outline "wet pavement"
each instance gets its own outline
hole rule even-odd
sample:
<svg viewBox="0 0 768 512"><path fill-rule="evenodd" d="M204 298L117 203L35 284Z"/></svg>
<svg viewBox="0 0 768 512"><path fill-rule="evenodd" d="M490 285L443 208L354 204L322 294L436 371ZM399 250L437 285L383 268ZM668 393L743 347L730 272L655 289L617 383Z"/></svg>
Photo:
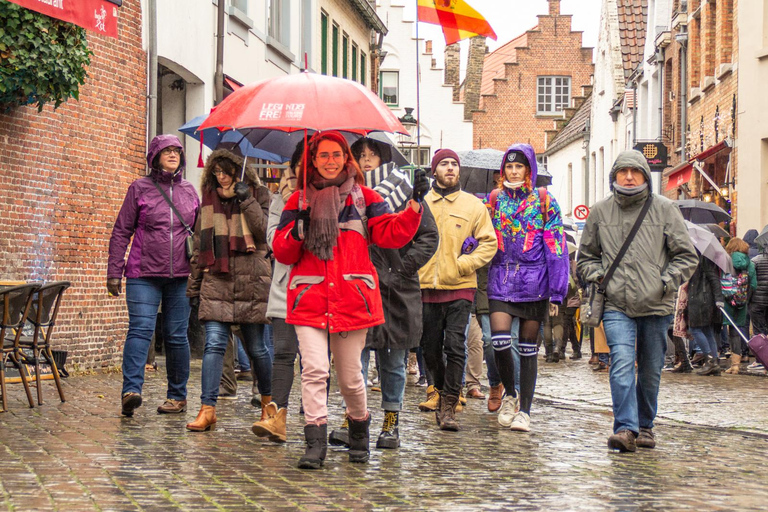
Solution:
<svg viewBox="0 0 768 512"><path fill-rule="evenodd" d="M302 426L296 393L289 409L288 444L276 445L255 437L249 428L260 412L250 405L250 386L242 385L238 401L219 401L217 431L189 434L183 426L194 417L199 405L199 360L193 367L189 411L183 416L159 416L154 411L164 397L163 372L148 374L143 405L132 419L119 416L119 373L71 377L65 381L68 402L58 402L52 382L44 383L45 405L28 409L20 385L10 385L10 412L0 414L0 510L503 510L764 510L768 495L768 476L763 466L768 447L768 414L765 410L768 379L746 376L706 377L664 374L656 432L659 447L630 454L609 453L605 445L612 423L607 374L591 372L585 360L539 365L538 397L532 412L532 433L521 435L500 427L484 401L472 400L459 416L462 432L449 433L436 430L433 414L419 412L416 406L426 390L408 384L401 422L402 448L390 452L373 449L369 465L351 465L344 450L330 450L323 471L299 471L295 464L303 452ZM331 399L331 422L336 426L341 418L340 398L334 387ZM382 420L381 411L372 406L374 440ZM380 394L371 391L370 405L379 406Z"/></svg>

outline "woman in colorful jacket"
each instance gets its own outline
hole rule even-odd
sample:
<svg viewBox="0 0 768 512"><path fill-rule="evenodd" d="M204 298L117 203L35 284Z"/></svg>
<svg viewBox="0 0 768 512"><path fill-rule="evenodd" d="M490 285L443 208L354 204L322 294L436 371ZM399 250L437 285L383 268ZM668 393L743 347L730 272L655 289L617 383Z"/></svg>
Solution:
<svg viewBox="0 0 768 512"><path fill-rule="evenodd" d="M507 150L502 161L499 189L493 191L487 201L499 244L498 251L491 263L488 280L488 295L495 360L506 393L498 417L499 423L516 431L530 431L530 411L537 375L537 337L540 325L548 315L556 316L568 290L569 262L560 209L554 197L544 188L536 189L537 167L535 153L529 144L514 144ZM520 357L520 397L514 390L514 362L511 346L511 324L516 316L520 321L519 343Z"/></svg>
<svg viewBox="0 0 768 512"><path fill-rule="evenodd" d="M239 180L244 160L228 150L215 150L208 158L201 180L202 205L195 231L195 248L187 293L190 303L199 303L199 317L205 328L206 339L203 357L201 391L201 406L196 420L186 425L189 431L205 431L214 427L217 420L215 409L217 403L225 353L233 325L239 325L246 350L256 369L263 411L271 399L272 360L264 338L264 324L268 323L266 312L271 280L271 266L267 256L266 233L270 193L250 171L246 172L244 181Z"/></svg>
<svg viewBox="0 0 768 512"><path fill-rule="evenodd" d="M385 322L376 271L369 257L368 245L372 243L384 248L400 248L412 239L420 224L422 207L414 200L400 214L392 214L377 193L363 185L363 176L344 137L339 132L324 132L313 136L297 180L298 190L288 199L273 241L275 259L286 265L293 265L288 283L286 323L295 325L302 361L302 401L305 412L305 436L307 448L299 463L300 468L317 469L322 466L327 450L327 381L329 374L328 347L333 355L341 393L346 403L349 422L349 462L367 462L369 455L369 433L370 415L367 409L365 384L361 371L361 353L365 345L367 329Z"/></svg>
<svg viewBox="0 0 768 512"><path fill-rule="evenodd" d="M162 302L168 385L166 401L158 408L158 413L183 413L186 409L186 387L190 371L190 356L187 332L190 310L185 294L190 267L185 248L188 232L184 225L194 226L199 206L198 196L192 184L181 177L186 163L181 143L175 135L159 135L151 141L147 156L150 175L133 182L129 188L114 226L110 240L107 279L107 288L111 297L120 296L122 276L126 276L126 300L129 318L128 330L123 350L123 363L122 414L130 417L141 404L145 365L156 321L158 309ZM132 236L133 241L127 263L124 256ZM170 202L174 205L181 219L173 211Z"/></svg>

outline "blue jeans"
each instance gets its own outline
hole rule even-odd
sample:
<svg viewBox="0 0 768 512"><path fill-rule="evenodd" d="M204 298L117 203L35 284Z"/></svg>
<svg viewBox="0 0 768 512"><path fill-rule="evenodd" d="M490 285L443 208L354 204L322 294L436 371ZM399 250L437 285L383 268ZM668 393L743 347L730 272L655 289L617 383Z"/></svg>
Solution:
<svg viewBox="0 0 768 512"><path fill-rule="evenodd" d="M486 361L487 371L487 376L490 386L497 386L502 383L496 366L492 341L490 323L490 314L477 314L477 320L479 321L483 334L483 344L484 356Z"/></svg>
<svg viewBox="0 0 768 512"><path fill-rule="evenodd" d="M637 434L640 428L651 429L656 415L659 386L666 348L666 334L674 315L659 316L655 315L631 318L618 311L605 311L603 323L611 358L610 379L614 418L614 433L624 430L629 430ZM635 362L637 358L637 379L635 375Z"/></svg>
<svg viewBox="0 0 768 512"><path fill-rule="evenodd" d="M246 352L243 345L243 343L238 337L237 348L237 368L242 372L250 372L250 362Z"/></svg>
<svg viewBox="0 0 768 512"><path fill-rule="evenodd" d="M126 280L126 300L129 317L129 325L123 352L123 384L122 393L134 392L141 394L144 381L144 371L151 340L155 330L158 309L162 302L163 333L166 355L166 367L168 384L167 398L177 400L185 400L187 393L186 387L190 372L190 353L187 332L190 313L189 301L186 295L187 277L181 278L131 278Z"/></svg>
<svg viewBox="0 0 768 512"><path fill-rule="evenodd" d="M380 384L382 396L382 402L381 406L384 411L398 412L402 409L402 405L406 380L406 364L407 350L403 349L376 349L376 355L379 365ZM362 352L361 356L363 377L366 381L367 379L370 356L370 348L365 348Z"/></svg>
<svg viewBox="0 0 768 512"><path fill-rule="evenodd" d="M231 324L217 321L204 321L206 336L202 369L202 386L201 401L203 405L216 406L219 388L223 367L223 358L230 336ZM258 382L258 387L260 395L271 395L272 367L272 361L263 335L264 325L260 324L240 324L240 328L243 335L246 352L255 366Z"/></svg>
<svg viewBox="0 0 768 512"><path fill-rule="evenodd" d="M698 328L690 328L692 335L697 346L704 352L708 352L713 357L717 359L719 356L717 342L714 335L714 330L712 325L707 325L709 326Z"/></svg>

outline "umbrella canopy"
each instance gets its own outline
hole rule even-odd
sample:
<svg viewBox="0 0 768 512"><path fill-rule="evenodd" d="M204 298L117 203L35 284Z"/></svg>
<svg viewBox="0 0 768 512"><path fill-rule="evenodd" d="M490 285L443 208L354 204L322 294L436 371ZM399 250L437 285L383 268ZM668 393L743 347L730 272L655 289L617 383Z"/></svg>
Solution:
<svg viewBox="0 0 768 512"><path fill-rule="evenodd" d="M244 86L232 93L213 110L199 129L215 127L221 130L252 128L265 128L289 132L300 130L333 130L366 132L375 131L397 132L407 135L407 131L388 107L370 90L355 81L305 72L265 80Z"/></svg>
<svg viewBox="0 0 768 512"><path fill-rule="evenodd" d="M390 161L399 167L410 165L410 163L406 157L402 154L386 133L382 132L371 132L366 136L369 138L377 142L377 143L387 145L391 155Z"/></svg>
<svg viewBox="0 0 768 512"><path fill-rule="evenodd" d="M705 228L688 221L685 221L689 235L694 246L704 257L712 261L721 269L725 272L733 274L735 273L730 255L725 250L712 232Z"/></svg>
<svg viewBox="0 0 768 512"><path fill-rule="evenodd" d="M488 148L483 149L466 151L460 151L457 153L460 159L461 168L475 168L481 170L496 171L500 170L504 152L499 150Z"/></svg>
<svg viewBox="0 0 768 512"><path fill-rule="evenodd" d="M731 216L716 204L698 200L679 200L675 202L679 207L685 219L696 224L716 224L720 222L727 222L731 220Z"/></svg>
<svg viewBox="0 0 768 512"><path fill-rule="evenodd" d="M717 224L707 223L709 224L703 224L702 226L711 231L716 237L721 238L730 238L730 234Z"/></svg>
<svg viewBox="0 0 768 512"><path fill-rule="evenodd" d="M483 149L457 152L459 156L461 169L460 178L463 190L478 195L486 195L497 185L493 174L500 172L504 151L488 148ZM539 167L535 187L546 187L552 185L552 175L543 169Z"/></svg>
<svg viewBox="0 0 768 512"><path fill-rule="evenodd" d="M283 151L287 148L280 147L278 152L272 152L257 148L247 139L243 133L236 130L225 131L223 132L215 128L211 128L199 131L198 128L208 116L204 114L196 117L179 128L178 131L192 137L197 140L200 140L202 135L204 145L212 149L216 149L221 144L225 143L236 144L240 149L244 157L257 158L274 162L284 162L290 159L293 149L287 152Z"/></svg>
<svg viewBox="0 0 768 512"><path fill-rule="evenodd" d="M768 225L766 225L755 239L754 241L757 245L761 247L765 247L768 246Z"/></svg>

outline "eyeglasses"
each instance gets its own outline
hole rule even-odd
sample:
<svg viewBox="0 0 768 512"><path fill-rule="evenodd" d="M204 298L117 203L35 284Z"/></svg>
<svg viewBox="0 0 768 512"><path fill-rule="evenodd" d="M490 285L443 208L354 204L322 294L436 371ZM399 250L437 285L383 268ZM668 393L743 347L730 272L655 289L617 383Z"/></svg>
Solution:
<svg viewBox="0 0 768 512"><path fill-rule="evenodd" d="M225 175L231 177L232 175L220 169L217 169L213 171L214 176L216 176L216 177Z"/></svg>
<svg viewBox="0 0 768 512"><path fill-rule="evenodd" d="M320 162L326 162L331 158L336 161L340 161L344 159L344 153L340 152L328 153L324 152L316 154L316 159Z"/></svg>
<svg viewBox="0 0 768 512"><path fill-rule="evenodd" d="M181 155L182 151L182 148L178 147L165 147L161 152L162 155L168 155L172 154Z"/></svg>

